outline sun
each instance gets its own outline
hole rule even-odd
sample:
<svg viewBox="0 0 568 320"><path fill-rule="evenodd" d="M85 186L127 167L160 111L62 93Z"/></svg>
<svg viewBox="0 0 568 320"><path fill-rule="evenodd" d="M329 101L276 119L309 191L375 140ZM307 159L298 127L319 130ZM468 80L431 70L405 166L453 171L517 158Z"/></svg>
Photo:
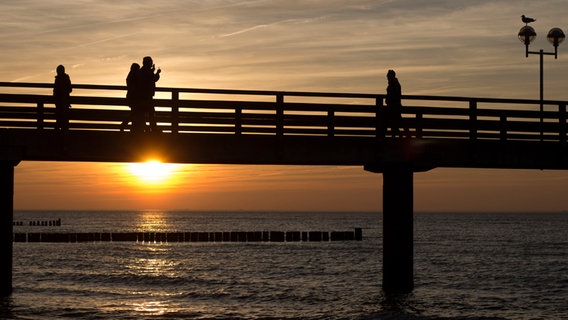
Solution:
<svg viewBox="0 0 568 320"><path fill-rule="evenodd" d="M163 183L169 179L175 172L178 165L176 164L163 163L158 160L149 160L145 162L133 163L129 164L128 168L129 172L137 178L141 182L151 184L156 184Z"/></svg>

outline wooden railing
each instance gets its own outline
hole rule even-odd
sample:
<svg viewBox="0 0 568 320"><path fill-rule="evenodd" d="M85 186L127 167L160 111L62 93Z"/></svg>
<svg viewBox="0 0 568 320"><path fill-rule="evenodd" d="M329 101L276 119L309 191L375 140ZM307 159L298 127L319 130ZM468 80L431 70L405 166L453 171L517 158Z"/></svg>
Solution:
<svg viewBox="0 0 568 320"><path fill-rule="evenodd" d="M383 94L326 93L204 89L158 88L155 100L158 124L162 132L174 134L202 133L213 134L240 134L320 136L385 137ZM428 96L404 95L403 100L404 126L408 128L409 136L421 139L453 139L476 140L480 139L566 142L566 101L543 101L544 111L539 111L540 101L533 100ZM51 96L52 84L0 82L0 125L0 129L50 130L54 127L55 119L53 100ZM120 131L122 122L129 118L130 112L125 98L126 86L73 85L70 115L70 130Z"/></svg>

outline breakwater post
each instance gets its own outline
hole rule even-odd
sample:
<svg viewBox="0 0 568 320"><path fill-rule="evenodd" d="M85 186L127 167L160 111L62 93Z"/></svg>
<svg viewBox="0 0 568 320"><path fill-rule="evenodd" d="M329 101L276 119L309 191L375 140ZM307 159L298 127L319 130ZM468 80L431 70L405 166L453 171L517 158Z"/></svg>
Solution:
<svg viewBox="0 0 568 320"><path fill-rule="evenodd" d="M23 225L32 226L44 227L47 226L51 227L54 226L61 226L61 218L54 220L34 220L28 221L26 224L25 222L20 220L18 221L14 221L12 222L13 226L25 226Z"/></svg>
<svg viewBox="0 0 568 320"><path fill-rule="evenodd" d="M14 167L19 163L11 160L0 160L0 296L9 296L12 292L13 242L12 244L13 230L13 207L14 185Z"/></svg>
<svg viewBox="0 0 568 320"><path fill-rule="evenodd" d="M66 233L44 232L14 233L13 238L13 242L61 242L68 243L91 242L124 242L129 241L134 242L157 243L190 242L308 242L363 241L362 228L355 228L355 231L333 231L329 232L315 231L249 231L209 232L106 232L78 232Z"/></svg>

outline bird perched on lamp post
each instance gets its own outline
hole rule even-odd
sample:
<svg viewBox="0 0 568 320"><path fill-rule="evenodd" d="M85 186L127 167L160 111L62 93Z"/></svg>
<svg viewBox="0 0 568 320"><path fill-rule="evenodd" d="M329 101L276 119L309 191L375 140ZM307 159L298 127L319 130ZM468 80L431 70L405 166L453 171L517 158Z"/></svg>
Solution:
<svg viewBox="0 0 568 320"><path fill-rule="evenodd" d="M522 22L526 24L527 26L530 23L534 22L537 20L529 17L524 16L526 15L522 15L521 18Z"/></svg>

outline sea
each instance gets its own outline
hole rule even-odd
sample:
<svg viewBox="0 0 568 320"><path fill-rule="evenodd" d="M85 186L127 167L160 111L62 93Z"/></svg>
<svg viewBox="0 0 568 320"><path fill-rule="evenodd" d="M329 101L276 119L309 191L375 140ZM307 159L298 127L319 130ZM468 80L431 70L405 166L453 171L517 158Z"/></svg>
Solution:
<svg viewBox="0 0 568 320"><path fill-rule="evenodd" d="M301 231L346 231L363 228L363 241L303 242L147 242L13 243L13 295L0 299L0 319L403 319L420 320L443 319L568 319L568 213L414 213L414 258L415 290L410 294L392 295L382 292L382 214L377 212L198 212L146 210L142 211L15 211L14 220L24 222L22 226L14 226L14 232L142 232ZM45 221L61 219L61 226L29 226L29 221Z"/></svg>

